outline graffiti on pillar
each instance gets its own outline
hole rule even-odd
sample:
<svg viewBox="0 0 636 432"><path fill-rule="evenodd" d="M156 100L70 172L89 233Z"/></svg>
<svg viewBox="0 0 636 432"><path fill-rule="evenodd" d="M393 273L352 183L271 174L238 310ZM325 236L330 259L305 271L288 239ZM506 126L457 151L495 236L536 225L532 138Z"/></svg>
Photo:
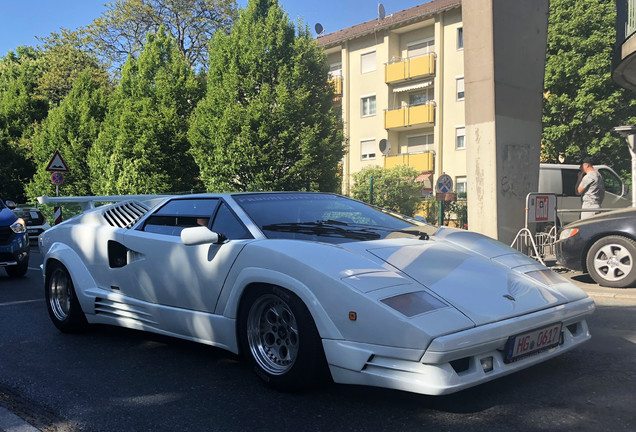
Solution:
<svg viewBox="0 0 636 432"><path fill-rule="evenodd" d="M503 152L502 156L503 166L502 175L500 183L501 191L504 197L513 197L522 198L528 192L523 192L529 180L529 173L525 172L521 167L527 166L529 161L532 159L529 145L517 144L507 144L503 146Z"/></svg>

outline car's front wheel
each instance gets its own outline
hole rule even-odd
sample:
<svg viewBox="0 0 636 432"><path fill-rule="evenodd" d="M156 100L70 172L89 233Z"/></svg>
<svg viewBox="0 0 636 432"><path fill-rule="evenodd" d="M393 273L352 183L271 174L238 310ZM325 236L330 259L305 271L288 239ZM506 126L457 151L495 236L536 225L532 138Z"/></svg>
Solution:
<svg viewBox="0 0 636 432"><path fill-rule="evenodd" d="M290 291L274 286L248 291L242 300L239 312L239 334L242 353L253 366L257 374L270 386L285 391L296 391L312 384L324 373L325 362L320 337L309 311L302 301Z"/></svg>
<svg viewBox="0 0 636 432"><path fill-rule="evenodd" d="M609 287L620 288L631 286L636 282L636 242L626 237L613 235L602 238L595 242L589 250L587 256L586 262L588 271L591 277L600 285Z"/></svg>
<svg viewBox="0 0 636 432"><path fill-rule="evenodd" d="M66 268L61 263L52 263L50 269L47 273L45 284L45 297L48 311L51 319L56 327L63 332L70 333L80 332L86 328L87 324L86 318L77 299L75 290L70 276Z"/></svg>

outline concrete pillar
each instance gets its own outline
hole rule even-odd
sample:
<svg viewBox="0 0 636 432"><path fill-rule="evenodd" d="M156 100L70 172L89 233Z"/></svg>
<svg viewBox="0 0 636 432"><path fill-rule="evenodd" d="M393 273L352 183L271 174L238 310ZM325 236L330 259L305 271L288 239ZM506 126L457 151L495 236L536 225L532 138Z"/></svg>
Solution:
<svg viewBox="0 0 636 432"><path fill-rule="evenodd" d="M525 222L525 198L528 193L537 191L540 153L542 101L549 6L549 0L472 0L463 2L465 106L466 117L468 222L471 229L510 244Z"/></svg>

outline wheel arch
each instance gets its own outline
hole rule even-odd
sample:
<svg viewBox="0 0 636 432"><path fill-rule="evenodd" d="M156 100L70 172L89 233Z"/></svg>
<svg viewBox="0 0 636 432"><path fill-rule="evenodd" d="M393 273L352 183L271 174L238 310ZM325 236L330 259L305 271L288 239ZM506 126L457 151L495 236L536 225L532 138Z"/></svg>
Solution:
<svg viewBox="0 0 636 432"><path fill-rule="evenodd" d="M95 281L77 253L67 245L60 243L54 243L44 258L43 265L43 273L44 283L46 284L48 276L53 266L57 264L62 265L68 272L74 285L77 298L84 313L93 313L94 303L93 298L84 295L84 290L96 287Z"/></svg>
<svg viewBox="0 0 636 432"><path fill-rule="evenodd" d="M238 315L240 306L247 292L265 287L277 287L289 291L294 294L302 301L309 311L321 338L336 339L343 339L340 332L316 297L307 286L300 281L280 272L262 268L249 268L243 270L239 275L236 281L229 297L223 308L222 314L227 317L235 319L238 327Z"/></svg>

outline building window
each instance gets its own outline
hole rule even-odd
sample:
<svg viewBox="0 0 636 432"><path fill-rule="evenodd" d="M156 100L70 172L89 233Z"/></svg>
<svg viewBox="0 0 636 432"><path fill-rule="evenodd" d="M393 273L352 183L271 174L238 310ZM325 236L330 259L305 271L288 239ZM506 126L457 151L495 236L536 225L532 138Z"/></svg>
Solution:
<svg viewBox="0 0 636 432"><path fill-rule="evenodd" d="M371 96L361 97L361 116L363 117L368 116L372 116L376 114L376 96L375 95Z"/></svg>
<svg viewBox="0 0 636 432"><path fill-rule="evenodd" d="M461 78L456 78L457 98L458 101L464 100L465 95L464 86L464 77L459 77Z"/></svg>
<svg viewBox="0 0 636 432"><path fill-rule="evenodd" d="M466 148L465 135L465 127L461 126L463 127L456 127L456 149L458 150L462 150Z"/></svg>
<svg viewBox="0 0 636 432"><path fill-rule="evenodd" d="M402 148L401 151L402 154L408 153L409 154L420 153L430 151L434 143L434 134L430 133L431 134L427 134L407 137L407 149Z"/></svg>
<svg viewBox="0 0 636 432"><path fill-rule="evenodd" d="M455 187L457 195L457 196L461 198L466 197L467 190L467 186L466 177L456 177L455 182Z"/></svg>
<svg viewBox="0 0 636 432"><path fill-rule="evenodd" d="M366 73L371 72L376 70L376 52L375 51L361 54L361 73Z"/></svg>
<svg viewBox="0 0 636 432"><path fill-rule="evenodd" d="M427 54L432 53L434 48L434 39L428 40L412 44L407 47L407 57L410 58Z"/></svg>
<svg viewBox="0 0 636 432"><path fill-rule="evenodd" d="M464 45L463 40L463 27L458 27L457 30L457 49L459 50L463 49Z"/></svg>
<svg viewBox="0 0 636 432"><path fill-rule="evenodd" d="M434 100L434 88L430 88L425 90L416 92L409 94L409 105L414 106L421 105Z"/></svg>
<svg viewBox="0 0 636 432"><path fill-rule="evenodd" d="M361 160L370 160L375 159L376 155L376 140L374 139L361 140Z"/></svg>

